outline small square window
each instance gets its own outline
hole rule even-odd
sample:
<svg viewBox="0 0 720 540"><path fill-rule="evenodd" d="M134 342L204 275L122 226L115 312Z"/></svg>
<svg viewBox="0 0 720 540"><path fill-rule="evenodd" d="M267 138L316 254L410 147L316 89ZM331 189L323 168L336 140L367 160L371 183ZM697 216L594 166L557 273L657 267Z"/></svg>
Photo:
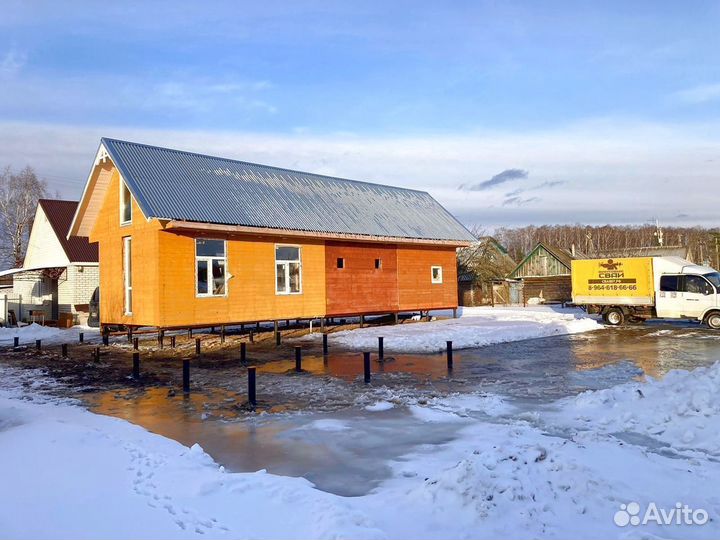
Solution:
<svg viewBox="0 0 720 540"><path fill-rule="evenodd" d="M337 258L337 268L339 269L343 269L345 266L345 262L344 258Z"/></svg>
<svg viewBox="0 0 720 540"><path fill-rule="evenodd" d="M431 269L431 282L434 284L440 284L443 282L442 275L442 267L440 266L432 266Z"/></svg>
<svg viewBox="0 0 720 540"><path fill-rule="evenodd" d="M380 259L375 259L375 269L381 269L382 267L382 260Z"/></svg>

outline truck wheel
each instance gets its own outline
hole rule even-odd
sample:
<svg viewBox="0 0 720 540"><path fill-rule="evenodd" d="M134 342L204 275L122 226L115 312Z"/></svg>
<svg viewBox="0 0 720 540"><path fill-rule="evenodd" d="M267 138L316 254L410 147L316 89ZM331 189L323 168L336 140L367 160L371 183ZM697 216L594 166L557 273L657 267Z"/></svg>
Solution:
<svg viewBox="0 0 720 540"><path fill-rule="evenodd" d="M603 318L606 323L612 326L619 326L623 324L625 320L625 314L621 309L617 308L610 308L604 313Z"/></svg>
<svg viewBox="0 0 720 540"><path fill-rule="evenodd" d="M720 329L720 313L715 312L717 313L711 313L711 314L707 316L706 321L707 324L710 328L715 329Z"/></svg>

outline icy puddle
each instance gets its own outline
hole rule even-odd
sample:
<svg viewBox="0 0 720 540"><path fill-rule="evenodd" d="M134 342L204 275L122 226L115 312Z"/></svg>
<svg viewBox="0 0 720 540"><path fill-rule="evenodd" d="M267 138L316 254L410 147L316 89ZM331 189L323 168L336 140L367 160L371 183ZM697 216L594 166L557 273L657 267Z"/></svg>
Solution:
<svg viewBox="0 0 720 540"><path fill-rule="evenodd" d="M391 474L389 463L411 452L426 451L455 439L459 430L478 417L496 422L512 422L517 414L537 410L559 399L585 391L607 388L647 375L658 377L675 368L691 369L720 359L720 333L690 325L656 324L633 328L603 330L585 334L538 339L456 351L453 373L448 373L444 355L390 355L382 365L373 358L373 381L368 387L362 383L362 362L359 353L332 354L327 358L312 356L303 359L304 374L293 374L294 360L273 362L258 367L259 414L250 414L239 406L244 400L244 381L203 388L200 393L168 395L168 388L116 391L80 396L94 412L120 417L189 446L197 442L217 461L231 471L253 471L263 469L282 475L303 476L323 490L350 496L369 492Z"/></svg>

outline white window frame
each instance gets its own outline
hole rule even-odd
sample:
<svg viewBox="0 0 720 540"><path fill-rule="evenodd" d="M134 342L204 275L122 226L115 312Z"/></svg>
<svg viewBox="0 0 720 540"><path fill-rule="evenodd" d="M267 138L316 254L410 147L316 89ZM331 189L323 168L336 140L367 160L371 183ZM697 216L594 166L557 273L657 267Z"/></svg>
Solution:
<svg viewBox="0 0 720 540"><path fill-rule="evenodd" d="M120 205L119 214L120 226L126 226L132 223L133 216L132 199L132 195L126 183L121 178L120 181L119 197ZM124 209L126 201L129 205L130 211L130 219L126 221L123 219L124 215ZM128 202L125 199L125 195L127 189Z"/></svg>
<svg viewBox="0 0 720 540"><path fill-rule="evenodd" d="M228 258L227 241L223 239L213 238L195 238L193 246L194 250L195 294L196 298L220 298L228 296ZM197 256L197 241L202 240L223 241L224 257L210 256ZM224 261L224 294L213 294L212 271L212 260L220 260ZM206 261L207 265L208 293L200 293L198 290L198 261Z"/></svg>
<svg viewBox="0 0 720 540"><path fill-rule="evenodd" d="M124 303L124 311L125 315L132 315L132 250L132 236L125 236L123 239L122 249L123 269Z"/></svg>
<svg viewBox="0 0 720 540"><path fill-rule="evenodd" d="M274 265L275 271L275 279L274 286L276 295L284 296L293 295L299 295L303 293L303 274L302 251L302 246L291 244L275 244L274 250L274 257L275 261ZM296 292L290 292L290 263L299 263L299 290ZM287 247L298 248L298 260L277 259L277 249L281 247ZM285 291L278 291L277 285L278 269L278 264L285 264Z"/></svg>
<svg viewBox="0 0 720 540"><path fill-rule="evenodd" d="M434 265L432 266L431 267L431 283L434 284L442 284L443 282L443 270L442 266L438 265ZM437 269L439 272L439 277L437 280L434 276L434 271Z"/></svg>

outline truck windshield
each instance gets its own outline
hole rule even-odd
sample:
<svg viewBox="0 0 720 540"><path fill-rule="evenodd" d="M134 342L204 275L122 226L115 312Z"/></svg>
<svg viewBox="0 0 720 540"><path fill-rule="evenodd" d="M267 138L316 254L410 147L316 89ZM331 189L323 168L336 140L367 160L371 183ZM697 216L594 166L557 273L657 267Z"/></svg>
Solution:
<svg viewBox="0 0 720 540"><path fill-rule="evenodd" d="M704 274L704 277L713 284L716 289L720 289L720 273L718 272L714 272L712 273Z"/></svg>

